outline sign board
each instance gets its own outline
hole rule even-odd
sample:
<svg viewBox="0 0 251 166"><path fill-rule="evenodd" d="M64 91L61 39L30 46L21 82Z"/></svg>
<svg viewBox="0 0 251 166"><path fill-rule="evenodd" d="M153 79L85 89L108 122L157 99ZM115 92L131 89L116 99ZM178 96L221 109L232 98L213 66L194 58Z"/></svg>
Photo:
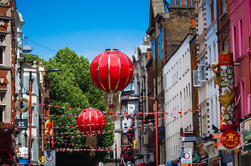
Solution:
<svg viewBox="0 0 251 166"><path fill-rule="evenodd" d="M25 164L29 164L29 160L27 159L20 159L19 158L18 163L24 165Z"/></svg>
<svg viewBox="0 0 251 166"><path fill-rule="evenodd" d="M55 150L47 150L49 151L44 151L44 166L55 166L56 164L56 154Z"/></svg>
<svg viewBox="0 0 251 166"><path fill-rule="evenodd" d="M181 158L181 163L192 163L192 148L188 148L184 147L183 150L183 152Z"/></svg>
<svg viewBox="0 0 251 166"><path fill-rule="evenodd" d="M192 163L181 163L181 166L192 166Z"/></svg>
<svg viewBox="0 0 251 166"><path fill-rule="evenodd" d="M19 149L19 154L20 156L18 157L27 158L28 158L28 148L22 147L20 148Z"/></svg>
<svg viewBox="0 0 251 166"><path fill-rule="evenodd" d="M227 131L226 131L222 134L221 139L221 141L224 147L228 149L233 149L237 147L240 143L240 134L238 132L230 130L229 130Z"/></svg>
<svg viewBox="0 0 251 166"><path fill-rule="evenodd" d="M16 119L15 122L17 127L21 130L26 130L28 126L28 120L26 119Z"/></svg>
<svg viewBox="0 0 251 166"><path fill-rule="evenodd" d="M194 136L188 136L190 137L185 136L183 137L182 138L182 142L194 142L198 140L198 138Z"/></svg>

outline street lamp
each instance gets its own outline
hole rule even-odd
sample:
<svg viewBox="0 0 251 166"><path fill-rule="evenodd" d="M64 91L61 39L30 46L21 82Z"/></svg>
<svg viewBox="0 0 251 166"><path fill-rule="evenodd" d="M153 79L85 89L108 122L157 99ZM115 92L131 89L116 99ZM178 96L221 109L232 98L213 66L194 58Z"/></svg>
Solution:
<svg viewBox="0 0 251 166"><path fill-rule="evenodd" d="M157 98L155 97L143 96L139 96L134 94L130 96L137 97L147 98L154 101L155 101L155 123L156 133L155 131L156 137L156 166L158 166L158 118L157 103L158 105Z"/></svg>
<svg viewBox="0 0 251 166"><path fill-rule="evenodd" d="M58 72L63 70L59 69L55 68L56 69L52 69L37 71L29 71L29 149L28 153L29 157L29 165L31 165L32 159L32 155L31 151L32 147L32 81L33 83L32 77L32 73L47 72Z"/></svg>

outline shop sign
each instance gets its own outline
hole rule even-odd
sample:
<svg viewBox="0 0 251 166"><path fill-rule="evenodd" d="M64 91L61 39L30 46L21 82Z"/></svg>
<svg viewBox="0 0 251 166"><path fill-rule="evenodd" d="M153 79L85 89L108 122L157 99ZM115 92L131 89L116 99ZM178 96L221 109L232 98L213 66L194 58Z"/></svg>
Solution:
<svg viewBox="0 0 251 166"><path fill-rule="evenodd" d="M229 149L233 149L237 147L240 143L240 137L239 133L236 133L238 132L231 130L227 130L229 131L224 132L221 137L221 142L225 148Z"/></svg>
<svg viewBox="0 0 251 166"><path fill-rule="evenodd" d="M18 152L19 156L19 157L26 158L28 158L28 148L22 147L20 148L19 149L19 154Z"/></svg>
<svg viewBox="0 0 251 166"><path fill-rule="evenodd" d="M16 119L15 122L17 127L21 130L26 130L28 126L28 120L26 119Z"/></svg>
<svg viewBox="0 0 251 166"><path fill-rule="evenodd" d="M198 140L198 138L194 136L183 136L182 138L182 142L194 142Z"/></svg>
<svg viewBox="0 0 251 166"><path fill-rule="evenodd" d="M246 151L251 151L251 143L250 145L251 141L251 119L247 119L247 120L242 122L240 126L241 133L243 134L244 145L243 150Z"/></svg>

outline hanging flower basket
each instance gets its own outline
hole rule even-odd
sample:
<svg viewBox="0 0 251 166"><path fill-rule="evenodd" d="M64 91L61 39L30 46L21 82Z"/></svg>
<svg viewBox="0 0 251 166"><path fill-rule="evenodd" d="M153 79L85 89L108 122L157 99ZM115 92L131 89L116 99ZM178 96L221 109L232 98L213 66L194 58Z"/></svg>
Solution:
<svg viewBox="0 0 251 166"><path fill-rule="evenodd" d="M15 128L15 126L10 124L11 123L8 123L0 122L0 134L5 134L9 133L10 134L14 132Z"/></svg>

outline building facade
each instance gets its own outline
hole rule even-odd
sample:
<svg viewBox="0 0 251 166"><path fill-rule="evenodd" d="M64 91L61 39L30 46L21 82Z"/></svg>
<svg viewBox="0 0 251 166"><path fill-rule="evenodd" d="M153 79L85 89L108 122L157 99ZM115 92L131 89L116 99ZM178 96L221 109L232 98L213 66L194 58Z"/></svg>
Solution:
<svg viewBox="0 0 251 166"><path fill-rule="evenodd" d="M150 121L143 121L148 117L149 109L151 109L147 106L149 106L148 102L150 101L147 96L149 90L148 79L148 74L146 66L149 59L148 55L150 55L150 47L149 38L145 36L144 41L144 45L139 46L135 49L135 53L133 57L133 61L135 69L134 79L135 81L135 93L138 97L138 110L140 113L137 119L135 119L135 152L136 164L154 162L153 158L154 149L155 145L153 139L151 136L154 135L153 131L149 128L153 127ZM150 143L149 139L152 139Z"/></svg>
<svg viewBox="0 0 251 166"><path fill-rule="evenodd" d="M238 118L237 121L237 125L240 123L241 134L243 135L243 152L247 153L240 155L240 165L250 165L251 162L250 157L251 154L250 151L251 148L247 145L250 141L249 135L251 131L250 128L251 103L251 0L230 0L229 3L230 27L230 32L231 42L230 51L233 55L234 64L235 88L236 94L235 99L236 103L236 113Z"/></svg>
<svg viewBox="0 0 251 166"><path fill-rule="evenodd" d="M17 55L16 50L16 45L17 43L15 33L16 35L17 29L15 23L15 18L18 14L16 8L16 4L15 0L4 0L0 2L0 122L8 122L13 124L15 121L15 115L14 111L15 111L14 105L16 97L15 96L15 68Z"/></svg>
<svg viewBox="0 0 251 166"><path fill-rule="evenodd" d="M165 65L163 69L164 78L165 100L165 111L166 119L165 123L166 133L166 161L169 162L174 161L172 162L178 161L181 156L182 149L180 148L184 147L193 149L193 142L182 142L181 137L181 132L189 132L193 131L193 117L192 108L193 110L192 101L192 66L190 50L190 41L193 36L192 34L188 34L180 46L169 59Z"/></svg>
<svg viewBox="0 0 251 166"><path fill-rule="evenodd" d="M158 110L158 123L159 133L158 131L159 139L159 164L163 164L166 160L165 149L165 143L166 141L162 138L165 138L165 131L164 108L164 99L163 76L163 66L168 60L179 46L191 28L195 18L194 1L176 1L172 0L171 4L165 3L161 0L151 0L150 3L150 8L149 27L147 33L150 37L151 44L152 58L151 66L153 82L152 84L153 86L149 91L148 96L153 95L158 104L157 108ZM149 107L155 108L152 102Z"/></svg>

